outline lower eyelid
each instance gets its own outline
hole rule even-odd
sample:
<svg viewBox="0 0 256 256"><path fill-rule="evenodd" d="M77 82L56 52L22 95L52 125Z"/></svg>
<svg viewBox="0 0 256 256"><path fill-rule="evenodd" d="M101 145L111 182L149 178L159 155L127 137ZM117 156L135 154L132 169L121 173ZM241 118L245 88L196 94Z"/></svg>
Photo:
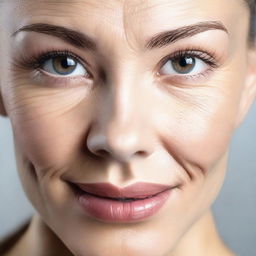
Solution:
<svg viewBox="0 0 256 256"><path fill-rule="evenodd" d="M202 82L204 82L209 79L213 75L214 71L214 69L210 67L205 71L204 72L193 75L172 75L158 76L157 80L158 79L159 79L163 82L169 84L177 84L177 82L179 86L182 86L184 83L184 87L185 86L190 83L194 84Z"/></svg>
<svg viewBox="0 0 256 256"><path fill-rule="evenodd" d="M73 76L66 77L68 76L64 77L60 76L51 74L46 71L43 70L39 68L34 72L33 77L33 79L36 80L37 83L43 86L52 87L61 87L59 88L66 87L74 87L87 85L87 86L92 84L93 81L91 79L81 76L77 76L71 77Z"/></svg>

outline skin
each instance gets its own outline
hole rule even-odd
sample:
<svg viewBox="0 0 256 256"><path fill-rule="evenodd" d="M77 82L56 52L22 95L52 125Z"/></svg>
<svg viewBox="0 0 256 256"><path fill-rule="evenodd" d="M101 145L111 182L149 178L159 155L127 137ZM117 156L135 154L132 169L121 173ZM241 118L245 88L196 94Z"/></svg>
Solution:
<svg viewBox="0 0 256 256"><path fill-rule="evenodd" d="M233 255L221 241L212 218L211 207L219 192L225 178L229 143L233 133L245 117L256 95L256 64L255 49L248 46L247 37L249 25L249 12L242 1L236 0L223 1L187 0L133 1L39 1L26 0L2 2L0 66L1 106L1 114L9 116L13 129L18 171L27 196L37 211L27 232L8 255L57 255L96 256L121 256L141 255L154 256ZM84 183L109 182L121 187L139 181L169 184L180 182L181 187L175 190L162 209L148 220L135 223L111 224L99 221L85 215L80 209L66 180ZM68 50L87 60L94 78L52 80L49 75L15 65L21 59L43 50ZM157 63L169 54L186 47L201 48L215 53L219 66L202 77L191 79L181 75L177 78L173 74L156 76ZM10 36L21 26L38 22L65 25L86 33L97 40L98 47L95 53L75 47L55 37L35 32L21 32L14 37ZM143 47L147 38L161 31L208 20L221 21L229 32L210 30L182 40L161 49L145 50Z"/></svg>

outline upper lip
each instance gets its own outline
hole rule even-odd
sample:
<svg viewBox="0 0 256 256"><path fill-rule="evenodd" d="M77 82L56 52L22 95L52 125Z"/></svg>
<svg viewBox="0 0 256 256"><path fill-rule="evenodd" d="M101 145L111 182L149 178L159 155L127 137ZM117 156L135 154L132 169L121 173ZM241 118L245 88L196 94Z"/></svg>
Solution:
<svg viewBox="0 0 256 256"><path fill-rule="evenodd" d="M118 198L143 198L152 196L164 191L165 191L175 187L173 186L161 184L151 183L138 182L122 188L120 188L110 183L88 183L84 184L80 183L75 183L75 185L79 187L82 190L89 193L99 196L103 197Z"/></svg>

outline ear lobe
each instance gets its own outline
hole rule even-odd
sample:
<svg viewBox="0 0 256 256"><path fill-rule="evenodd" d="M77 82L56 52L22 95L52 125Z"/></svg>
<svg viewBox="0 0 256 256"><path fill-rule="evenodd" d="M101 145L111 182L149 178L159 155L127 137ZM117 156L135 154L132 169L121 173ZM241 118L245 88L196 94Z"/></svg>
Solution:
<svg viewBox="0 0 256 256"><path fill-rule="evenodd" d="M7 116L7 114L6 110L4 106L3 100L1 92L0 93L0 115L5 116Z"/></svg>
<svg viewBox="0 0 256 256"><path fill-rule="evenodd" d="M236 124L236 128L237 127L241 124L249 110L256 97L256 48L249 50L248 61L248 71L246 77L241 99L239 106L238 117Z"/></svg>

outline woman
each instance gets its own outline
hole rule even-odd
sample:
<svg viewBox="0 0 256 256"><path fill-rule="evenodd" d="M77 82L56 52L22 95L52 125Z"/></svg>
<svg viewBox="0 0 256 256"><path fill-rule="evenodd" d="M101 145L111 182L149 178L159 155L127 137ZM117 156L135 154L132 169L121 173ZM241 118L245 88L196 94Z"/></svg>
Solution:
<svg viewBox="0 0 256 256"><path fill-rule="evenodd" d="M39 0L9 1L1 0L1 7L1 113L10 119L13 129L18 171L26 194L37 212L28 226L8 248L1 251L4 256L65 255L88 256L133 256L137 255L158 256L226 256L235 254L224 245L216 229L211 212L211 206L219 192L225 176L229 143L233 133L245 117L256 95L256 59L253 28L255 1L235 0L197 1L193 0L97 1L90 0L70 1Z"/></svg>

